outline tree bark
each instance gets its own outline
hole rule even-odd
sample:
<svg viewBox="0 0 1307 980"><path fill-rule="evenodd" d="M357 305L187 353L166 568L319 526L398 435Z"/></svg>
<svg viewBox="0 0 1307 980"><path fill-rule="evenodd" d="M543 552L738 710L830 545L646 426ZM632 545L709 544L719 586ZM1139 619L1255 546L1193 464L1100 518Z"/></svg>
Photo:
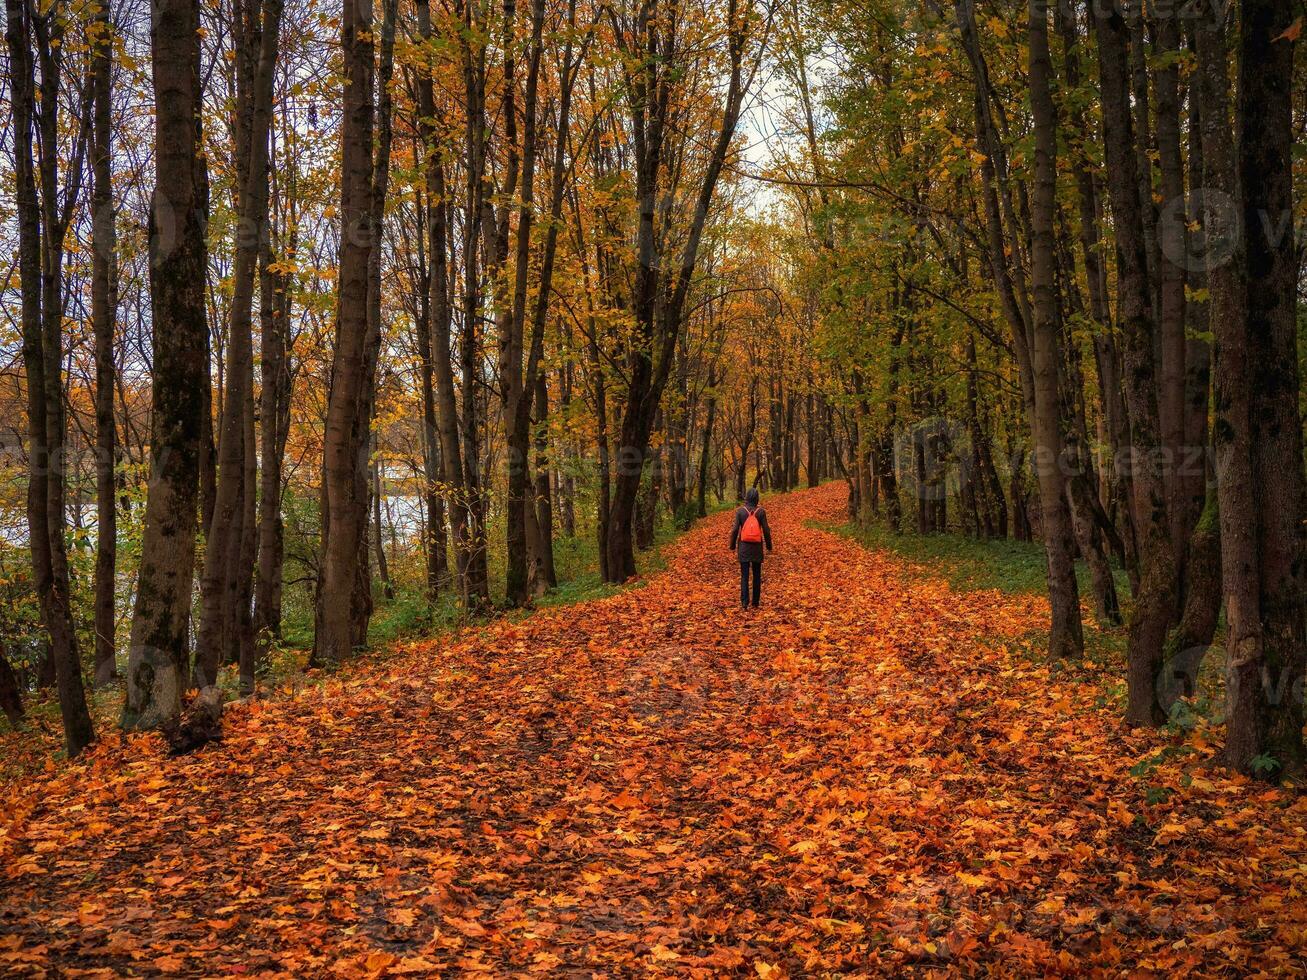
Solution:
<svg viewBox="0 0 1307 980"><path fill-rule="evenodd" d="M352 526L358 535L354 551L359 557L356 567L350 607L350 643L354 650L366 645L370 620L374 610L371 570L368 559L372 504L371 458L377 448L372 426L377 394L377 373L385 326L382 314L381 287L385 208L390 176L390 157L393 140L393 101L390 84L393 74L397 8L397 0L383 0L376 88L378 94L374 120L376 128L372 155L369 191L370 223L374 236L367 258L366 325L360 386L362 394L353 420L352 447L355 462L352 504L358 512Z"/></svg>
<svg viewBox="0 0 1307 980"><path fill-rule="evenodd" d="M1178 698L1196 695L1198 673L1215 633L1220 613L1222 588L1220 527L1217 498L1214 492L1209 497L1186 548L1189 586L1180 620L1168 635L1163 653L1163 670L1158 683L1159 705L1169 713Z"/></svg>
<svg viewBox="0 0 1307 980"><path fill-rule="evenodd" d="M95 16L96 31L92 67L93 102L94 110L92 150L93 187L92 206L92 267L91 318L95 352L96 481L96 557L94 590L95 686L107 686L118 678L116 659L116 573L117 515L115 478L117 454L114 400L116 365L114 353L117 294L116 238L112 183L112 114L113 26L106 3Z"/></svg>
<svg viewBox="0 0 1307 980"><path fill-rule="evenodd" d="M419 239L416 244L418 269L414 276L421 294L417 298L417 314L415 318L415 336L419 357L419 383L422 405L423 499L425 519L426 596L428 603L435 603L448 577L445 522L445 505L440 486L443 476L434 376L434 351L431 324L431 264L428 258L428 243L424 239L425 227L429 221L429 207L422 192L417 191L417 199ZM425 163L423 169L430 169L431 163ZM429 76L424 83L430 88Z"/></svg>
<svg viewBox="0 0 1307 980"><path fill-rule="evenodd" d="M261 368L260 413L261 428L258 513L258 559L254 628L262 653L281 633L280 592L284 547L284 531L282 513L282 460L289 419L291 387L288 361L290 298L289 276L277 266L269 239L261 248L260 271Z"/></svg>
<svg viewBox="0 0 1307 980"><path fill-rule="evenodd" d="M535 440L535 486L534 490L535 532L532 544L532 590L535 595L542 595L558 585L553 549L553 505L551 492L549 443L547 429L549 411L547 379L544 370L536 370L535 375L534 394L536 435Z"/></svg>
<svg viewBox="0 0 1307 980"><path fill-rule="evenodd" d="M4 714L11 728L15 729L22 724L25 716L22 698L22 693L17 677L8 661L3 643L0 643L0 709Z"/></svg>
<svg viewBox="0 0 1307 980"><path fill-rule="evenodd" d="M1185 554L1192 523L1198 515L1185 495L1189 488L1183 478L1183 468L1189 447L1185 443L1185 388L1188 372L1186 334L1186 272L1184 264L1189 249L1183 166L1180 143L1178 77L1179 21L1175 16L1159 16L1156 20L1154 57L1160 61L1155 73L1156 130L1160 168L1162 207L1158 216L1159 336L1160 369L1158 379L1159 420L1171 525L1170 532L1178 569L1185 566Z"/></svg>
<svg viewBox="0 0 1307 980"><path fill-rule="evenodd" d="M383 492L380 461L374 456L371 467L373 518L372 523L374 531L373 537L377 566L377 573L383 587L383 593L387 600L395 600L395 591L389 570L389 565L385 551L382 525L383 511Z"/></svg>
<svg viewBox="0 0 1307 980"><path fill-rule="evenodd" d="M359 544L366 512L358 476L363 462L357 440L360 413L371 398L366 385L367 368L369 265L380 232L373 224L372 197L375 75L372 1L360 0L344 4L341 31L344 82L341 130L340 207L341 221L336 326L324 436L322 534L323 565L319 584L313 662L328 666L337 664L352 655L355 637L355 592L360 563Z"/></svg>
<svg viewBox="0 0 1307 980"><path fill-rule="evenodd" d="M208 330L204 294L206 255L207 195L199 145L201 100L198 3L193 0L162 5L152 23L152 71L155 95L156 183L149 226L151 285L152 352L151 472L130 643L123 725L129 729L152 728L179 718L182 691L188 675L189 627L199 498L200 444L208 381Z"/></svg>
<svg viewBox="0 0 1307 980"><path fill-rule="evenodd" d="M465 606L471 602L468 543L471 535L468 488L458 431L459 424L452 349L453 320L449 264L449 210L443 152L435 125L434 88L430 71L423 70L418 73L419 125L424 143L426 200L428 209L428 285L430 293L432 360L436 399L435 413L443 487L455 549L455 566L460 597ZM429 49L433 47L429 0L415 0L419 34ZM434 50L428 50L424 57L434 57Z"/></svg>
<svg viewBox="0 0 1307 980"><path fill-rule="evenodd" d="M1265 775L1287 773L1300 777L1306 756L1303 740L1303 689L1307 642L1307 622L1302 564L1305 536L1302 433L1298 410L1300 386L1297 353L1297 258L1293 224L1293 69L1292 8L1275 0L1243 0L1240 10L1238 114L1238 169L1246 263L1245 296L1249 439L1256 534L1260 645L1232 647L1227 670L1228 705L1225 761L1232 767Z"/></svg>
<svg viewBox="0 0 1307 980"><path fill-rule="evenodd" d="M1146 247L1128 84L1128 29L1119 11L1108 6L1095 10L1103 104L1103 130L1109 190L1116 234L1118 282L1118 321L1124 344L1125 375L1124 384L1133 440L1131 459L1140 561L1140 583L1130 623L1127 652L1128 722L1143 726L1163 723L1165 715L1157 701L1156 691L1166 633L1176 615L1176 570L1170 530L1167 488L1162 460L1154 356L1155 332L1148 282Z"/></svg>
<svg viewBox="0 0 1307 980"><path fill-rule="evenodd" d="M255 408L251 375L249 392L243 403L243 455L241 505L241 535L233 556L235 563L234 577L236 582L233 623L239 687L242 697L254 695L261 651L258 644L253 612L254 571L257 558L258 534L257 522L257 450L255 440Z"/></svg>
<svg viewBox="0 0 1307 980"><path fill-rule="evenodd" d="M237 634L248 617L247 602L252 574L253 544L246 542L246 513L252 514L254 486L247 487L247 460L253 461L253 446L246 446L246 431L253 416L253 301L258 262L268 227L269 153L274 71L277 58L282 0L264 0L256 9L254 0L241 0L234 10L238 89L237 126L238 222L223 407L218 445L219 469L214 512L207 539L201 586L202 613L196 643L194 687L201 688L214 684L224 651L233 649L226 624L236 625Z"/></svg>
<svg viewBox="0 0 1307 980"><path fill-rule="evenodd" d="M717 365L715 360L708 366L705 421L698 470L697 499L697 512L699 517L707 517L706 499L709 465L717 407L716 390L717 380L715 374Z"/></svg>
<svg viewBox="0 0 1307 980"><path fill-rule="evenodd" d="M525 605L531 593L529 564L530 540L527 511L530 506L530 439L529 410L535 387L523 368L526 327L526 309L530 262L531 231L534 221L534 189L538 136L537 106L544 9L543 0L532 0L531 33L523 110L525 125L521 149L521 180L518 196L512 301L497 303L504 309L499 318L500 397L508 457L507 489L505 507L506 531L506 601L513 606ZM517 154L514 65L516 0L504 0L504 31L506 107L505 120L511 154Z"/></svg>
<svg viewBox="0 0 1307 980"><path fill-rule="evenodd" d="M1226 757L1234 766L1246 769L1261 750L1258 708L1262 648L1257 517L1252 456L1250 357L1247 333L1244 244L1237 211L1237 164L1231 127L1226 35L1223 16L1200 20L1197 31L1202 114L1202 142L1206 195L1202 203L1211 325L1214 333L1214 418L1212 427L1220 529L1221 577L1227 618L1226 709L1232 711L1241 696L1246 699L1239 716L1247 721L1247 731L1227 730Z"/></svg>
<svg viewBox="0 0 1307 980"><path fill-rule="evenodd" d="M1052 621L1049 652L1053 658L1075 658L1083 654L1083 638L1073 556L1075 545L1067 496L1067 462L1062 448L1060 319L1055 272L1056 146L1056 120L1051 91L1052 68L1048 42L1047 12L1039 3L1031 7L1029 25L1029 72L1035 136L1034 181L1031 209L1033 239L1031 243L1033 302L1035 316L1032 358L1035 404L1035 462L1038 479Z"/></svg>

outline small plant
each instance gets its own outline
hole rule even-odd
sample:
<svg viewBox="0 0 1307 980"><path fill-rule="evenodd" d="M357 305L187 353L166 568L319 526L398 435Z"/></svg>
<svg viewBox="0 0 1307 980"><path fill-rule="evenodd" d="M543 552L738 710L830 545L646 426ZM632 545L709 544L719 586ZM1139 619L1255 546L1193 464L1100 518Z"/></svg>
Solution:
<svg viewBox="0 0 1307 980"><path fill-rule="evenodd" d="M1279 770L1281 766L1278 760L1267 754L1262 754L1253 758L1250 762L1250 766L1254 774L1264 778L1269 777Z"/></svg>

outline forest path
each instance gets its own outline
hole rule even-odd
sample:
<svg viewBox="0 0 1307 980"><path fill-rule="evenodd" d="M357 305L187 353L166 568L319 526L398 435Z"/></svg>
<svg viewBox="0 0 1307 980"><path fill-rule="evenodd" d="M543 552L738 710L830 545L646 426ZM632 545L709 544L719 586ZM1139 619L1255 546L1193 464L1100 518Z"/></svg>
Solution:
<svg viewBox="0 0 1307 980"><path fill-rule="evenodd" d="M1136 779L1128 768L1167 743L1161 735L1127 735L1098 683L1052 672L1004 647L1043 621L1044 601L985 592L964 593L804 522L841 520L845 490L837 485L766 500L778 550L765 564L763 610L744 617L735 608L739 576L726 544L730 513L708 518L670 549L668 569L637 590L424 644L289 696L232 709L225 743L179 760L161 760L154 737L120 740L12 795L0 826L0 972L361 975L538 972L547 975L887 973L990 966L1010 973L1303 967L1304 803L1246 784L1185 775L1169 762Z"/></svg>

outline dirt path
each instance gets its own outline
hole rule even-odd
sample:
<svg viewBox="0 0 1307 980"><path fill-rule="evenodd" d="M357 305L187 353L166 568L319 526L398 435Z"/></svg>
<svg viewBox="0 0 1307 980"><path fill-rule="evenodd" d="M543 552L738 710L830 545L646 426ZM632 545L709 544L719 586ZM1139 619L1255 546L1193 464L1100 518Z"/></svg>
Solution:
<svg viewBox="0 0 1307 980"><path fill-rule="evenodd" d="M149 737L109 745L16 795L0 823L0 972L343 975L466 973L823 975L993 968L1012 973L1189 969L1216 972L1307 968L1307 805L1290 797L1169 762L1136 777L1129 768L1168 744L1166 736L1125 734L1101 683L1057 674L1007 651L1005 643L1040 625L1044 603L990 593L959 593L803 522L840 519L844 490L837 485L767 501L778 549L764 567L764 609L744 618L735 609L738 574L725 545L729 514L708 519L673 548L668 569L642 589L482 630L451 645L429 645L293 696L234 710L225 744L181 760L163 760Z"/></svg>

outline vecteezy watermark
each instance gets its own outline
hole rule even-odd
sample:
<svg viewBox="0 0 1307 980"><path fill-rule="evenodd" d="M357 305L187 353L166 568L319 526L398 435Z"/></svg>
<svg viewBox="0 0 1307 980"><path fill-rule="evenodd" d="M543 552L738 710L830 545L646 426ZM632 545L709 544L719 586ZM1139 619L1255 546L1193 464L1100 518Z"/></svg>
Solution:
<svg viewBox="0 0 1307 980"><path fill-rule="evenodd" d="M1307 223L1295 223L1293 214L1287 209L1275 214L1259 208L1251 213L1242 212L1238 201L1231 195L1215 188L1197 187L1187 198L1177 197L1164 202L1159 212L1159 229L1180 229L1179 233L1159 234L1159 245L1166 260L1188 272L1210 272L1223 267L1234 259L1242 243L1251 236L1261 236L1269 248L1276 249L1291 235L1301 239L1307 234Z"/></svg>

